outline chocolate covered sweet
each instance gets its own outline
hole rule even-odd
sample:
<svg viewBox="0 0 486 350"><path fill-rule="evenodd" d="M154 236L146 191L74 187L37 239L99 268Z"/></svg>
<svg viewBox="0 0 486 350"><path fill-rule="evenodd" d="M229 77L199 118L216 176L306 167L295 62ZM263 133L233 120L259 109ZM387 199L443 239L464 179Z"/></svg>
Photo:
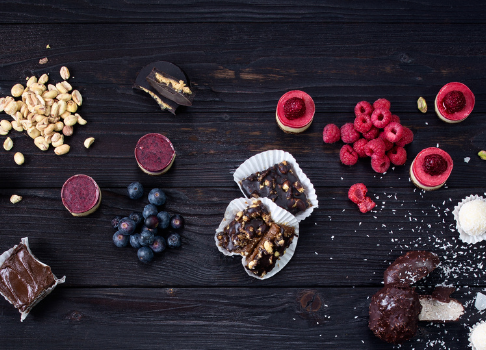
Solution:
<svg viewBox="0 0 486 350"><path fill-rule="evenodd" d="M412 284L429 275L440 263L438 256L434 253L425 251L410 251L395 260L386 270L384 274L384 281L385 285L391 284L408 285Z"/></svg>
<svg viewBox="0 0 486 350"><path fill-rule="evenodd" d="M287 210L294 215L307 209L310 205L303 186L298 177L297 177L291 164L286 161L283 161L265 170L254 173L241 181L241 187L244 193L248 197L266 197L270 199L279 206Z"/></svg>
<svg viewBox="0 0 486 350"><path fill-rule="evenodd" d="M61 192L62 201L67 210L74 216L86 216L97 210L101 202L101 191L94 179L86 175L80 174L71 177L64 183Z"/></svg>
<svg viewBox="0 0 486 350"><path fill-rule="evenodd" d="M187 81L184 79L177 79L169 74L162 71L154 67L147 77L146 79L153 88L156 89L159 94L175 102L180 105L191 106L193 101L194 95L191 89L187 84Z"/></svg>
<svg viewBox="0 0 486 350"><path fill-rule="evenodd" d="M143 136L138 141L134 152L137 163L144 172L150 175L159 175L168 171L172 165L176 156L174 148L172 144L168 138L161 134L155 133L151 133Z"/></svg>

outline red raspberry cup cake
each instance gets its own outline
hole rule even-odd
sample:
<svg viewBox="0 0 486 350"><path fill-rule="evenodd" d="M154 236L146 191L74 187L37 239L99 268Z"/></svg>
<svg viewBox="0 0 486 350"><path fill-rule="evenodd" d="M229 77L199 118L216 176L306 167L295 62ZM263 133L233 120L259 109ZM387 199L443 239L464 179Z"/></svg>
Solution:
<svg viewBox="0 0 486 350"><path fill-rule="evenodd" d="M281 97L278 103L276 111L276 119L279 126L284 132L296 134L305 131L312 123L315 112L315 105L313 99L305 92L298 90L294 90L288 92Z"/></svg>
<svg viewBox="0 0 486 350"><path fill-rule="evenodd" d="M461 122L467 118L473 110L475 102L475 97L471 90L464 84L457 82L451 82L442 87L436 97L434 105L435 105L435 111L439 118L448 123L457 123Z"/></svg>
<svg viewBox="0 0 486 350"><path fill-rule="evenodd" d="M64 184L61 191L61 195L63 204L66 208L73 216L80 217L89 215L97 210L101 202L101 191L94 179L86 175L81 174L75 175L69 178Z"/></svg>
<svg viewBox="0 0 486 350"><path fill-rule="evenodd" d="M173 146L169 139L162 134L154 133L144 135L138 142L134 151L136 160L140 168L146 173L150 175L159 175L168 171L174 162L176 154Z"/></svg>
<svg viewBox="0 0 486 350"><path fill-rule="evenodd" d="M439 148L431 147L423 150L416 156L410 167L410 177L412 182L418 187L427 191L436 190L443 186L449 177L453 167L453 163L452 159L448 153Z"/></svg>

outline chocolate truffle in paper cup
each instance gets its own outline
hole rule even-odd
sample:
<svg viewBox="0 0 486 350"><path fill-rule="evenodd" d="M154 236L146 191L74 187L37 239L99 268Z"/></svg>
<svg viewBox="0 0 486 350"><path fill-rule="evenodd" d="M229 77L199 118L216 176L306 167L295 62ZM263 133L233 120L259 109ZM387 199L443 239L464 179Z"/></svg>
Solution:
<svg viewBox="0 0 486 350"><path fill-rule="evenodd" d="M301 169L294 157L290 153L280 150L270 150L255 155L248 159L237 168L234 174L234 180L238 185L243 194L248 198L257 197L265 197L269 198L279 206L294 215L299 222L310 216L313 210L318 207L318 202L316 193L313 185Z"/></svg>
<svg viewBox="0 0 486 350"><path fill-rule="evenodd" d="M460 234L460 238L463 242L475 244L486 239L486 201L482 196L472 195L465 198L454 208L453 212L456 223L456 227Z"/></svg>
<svg viewBox="0 0 486 350"><path fill-rule="evenodd" d="M65 282L65 277L58 279L52 272L50 267L36 259L30 250L27 237L22 239L20 244L15 246L7 251L0 255L0 293L4 298L18 309L21 314L21 321L24 320L35 305L49 294L59 284Z"/></svg>
<svg viewBox="0 0 486 350"><path fill-rule="evenodd" d="M223 219L215 233L215 240L218 250L225 255L243 255L242 263L248 275L258 279L267 279L279 272L291 259L296 249L299 231L299 226L295 217L285 210L279 207L268 198L255 198L251 199L239 198L232 201L227 208Z"/></svg>

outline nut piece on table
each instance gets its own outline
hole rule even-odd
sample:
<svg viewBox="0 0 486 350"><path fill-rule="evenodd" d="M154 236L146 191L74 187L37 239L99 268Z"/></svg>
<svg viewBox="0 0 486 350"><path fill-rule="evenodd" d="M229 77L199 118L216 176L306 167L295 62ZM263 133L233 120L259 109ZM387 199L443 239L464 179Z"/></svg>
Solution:
<svg viewBox="0 0 486 350"><path fill-rule="evenodd" d="M10 137L6 137L8 138L4 141L3 146L6 151L7 151L11 150L13 146L13 142L11 138Z"/></svg>
<svg viewBox="0 0 486 350"><path fill-rule="evenodd" d="M77 90L74 90L71 95L72 95L72 100L79 106L81 106L83 101L81 93Z"/></svg>
<svg viewBox="0 0 486 350"><path fill-rule="evenodd" d="M71 136L73 133L73 127L68 125L66 125L64 126L62 131L65 136Z"/></svg>
<svg viewBox="0 0 486 350"><path fill-rule="evenodd" d="M39 136L34 139L35 146L36 145L40 150L44 151L47 151L49 147L49 145L43 136Z"/></svg>
<svg viewBox="0 0 486 350"><path fill-rule="evenodd" d="M485 150L481 150L483 151L478 152L478 156L483 160L486 160L486 152Z"/></svg>
<svg viewBox="0 0 486 350"><path fill-rule="evenodd" d="M427 111L427 105L425 99L422 97L420 97L417 101L417 105L419 110L423 113L426 113Z"/></svg>
<svg viewBox="0 0 486 350"><path fill-rule="evenodd" d="M7 120L1 120L0 123L0 125L4 130L9 131L13 128L12 127L11 123Z"/></svg>
<svg viewBox="0 0 486 350"><path fill-rule="evenodd" d="M62 79L66 80L70 78L70 73L68 68L64 66L60 68L60 74Z"/></svg>
<svg viewBox="0 0 486 350"><path fill-rule="evenodd" d="M10 132L4 129L0 126L0 135L1 135L3 136L8 134Z"/></svg>
<svg viewBox="0 0 486 350"><path fill-rule="evenodd" d="M24 90L24 88L22 84L17 84L13 86L11 90L11 95L14 97L19 97L23 94Z"/></svg>
<svg viewBox="0 0 486 350"><path fill-rule="evenodd" d="M49 78L48 74L43 74L40 78L39 76L38 83L41 84L46 84L48 82Z"/></svg>
<svg viewBox="0 0 486 350"><path fill-rule="evenodd" d="M83 118L82 117L82 116L77 113L74 115L78 117L77 118L78 124L82 125L86 125L87 123L87 121Z"/></svg>
<svg viewBox="0 0 486 350"><path fill-rule="evenodd" d="M14 156L14 160L17 165L21 165L23 164L25 159L24 160L24 155L20 152L16 152Z"/></svg>
<svg viewBox="0 0 486 350"><path fill-rule="evenodd" d="M44 58L43 58L39 60L39 64L46 64L48 62L48 58L46 57Z"/></svg>
<svg viewBox="0 0 486 350"><path fill-rule="evenodd" d="M13 204L15 204L21 201L22 199L22 197L18 195L15 195L15 194L10 197L10 202Z"/></svg>
<svg viewBox="0 0 486 350"><path fill-rule="evenodd" d="M84 142L84 144L85 148L89 149L91 145L92 145L95 140L95 138L94 137L91 137L87 138Z"/></svg>
<svg viewBox="0 0 486 350"><path fill-rule="evenodd" d="M19 122L14 120L14 121L11 122L12 128L17 131L20 132L24 131L23 127L22 126Z"/></svg>
<svg viewBox="0 0 486 350"><path fill-rule="evenodd" d="M54 149L55 154L58 155L63 155L69 152L70 150L70 146L66 144L62 144L64 145L59 146Z"/></svg>

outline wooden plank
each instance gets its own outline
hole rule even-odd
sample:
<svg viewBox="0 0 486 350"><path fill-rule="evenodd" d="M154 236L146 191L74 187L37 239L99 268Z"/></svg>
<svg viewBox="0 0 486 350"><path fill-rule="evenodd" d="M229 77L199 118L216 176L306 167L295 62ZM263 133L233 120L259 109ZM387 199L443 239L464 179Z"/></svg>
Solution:
<svg viewBox="0 0 486 350"><path fill-rule="evenodd" d="M301 349L392 349L391 345L376 338L368 328L368 313L369 299L378 288L319 288L315 289L277 288L256 289L252 288L198 288L194 289L174 288L75 289L59 287L48 298L35 307L23 324L19 324L19 315L13 307L4 301L0 302L2 317L2 349L28 348L33 349L81 349L105 347L123 349L152 349L156 346L174 349L225 349L232 348L239 349L258 348L264 343L267 349L295 347ZM429 349L439 343L442 350L458 349L459 344L467 344L468 328L481 319L471 302L480 288L464 288L453 295L463 302L467 302L467 313L460 322L436 325L421 322L416 337L402 345L401 349Z"/></svg>
<svg viewBox="0 0 486 350"><path fill-rule="evenodd" d="M221 22L251 22L320 23L324 22L365 23L386 22L394 25L404 23L484 23L484 3L480 1L471 1L460 3L450 0L433 3L425 1L409 1L405 0L384 3L378 0L362 2L344 2L337 0L323 2L310 0L299 2L297 6L294 1L284 0L267 0L253 3L230 0L213 2L203 1L152 1L131 1L117 2L105 0L92 3L77 1L66 3L60 0L53 0L47 4L31 1L22 1L21 7L16 1L9 1L3 4L1 11L1 23L18 23L20 18L25 23L121 23L156 22L160 23Z"/></svg>
<svg viewBox="0 0 486 350"><path fill-rule="evenodd" d="M486 273L482 267L486 254L483 243L471 246L459 242L451 212L458 201L470 194L483 194L484 188L450 189L423 194L410 188L389 189L369 187L369 194L377 203L376 212L361 214L356 207L347 197L347 188L317 188L320 203L318 209L300 225L301 233L297 250L291 262L278 274L269 280L259 281L247 276L238 257L226 257L217 251L214 240L214 233L222 219L226 207L231 200L241 196L237 188L220 188L216 193L211 188L168 188L159 183L169 196L165 210L182 214L186 219L182 249L167 251L148 266L137 262L136 250L132 248L116 248L112 242L113 229L109 225L115 215L127 216L131 211L140 211L147 202L146 198L136 201L128 199L123 188L102 188L103 199L99 211L86 218L73 218L61 204L60 189L14 190L1 190L0 210L3 218L1 252L20 242L20 237L29 236L34 254L51 266L55 274L68 276L66 287L112 286L168 286L206 286L223 287L250 286L254 287L273 286L302 287L319 286L380 286L385 268L399 256L408 250L429 250L438 252L443 265L428 279L427 283L446 283L454 285L474 285L485 286ZM25 198L17 205L7 204L9 195L15 191Z"/></svg>

